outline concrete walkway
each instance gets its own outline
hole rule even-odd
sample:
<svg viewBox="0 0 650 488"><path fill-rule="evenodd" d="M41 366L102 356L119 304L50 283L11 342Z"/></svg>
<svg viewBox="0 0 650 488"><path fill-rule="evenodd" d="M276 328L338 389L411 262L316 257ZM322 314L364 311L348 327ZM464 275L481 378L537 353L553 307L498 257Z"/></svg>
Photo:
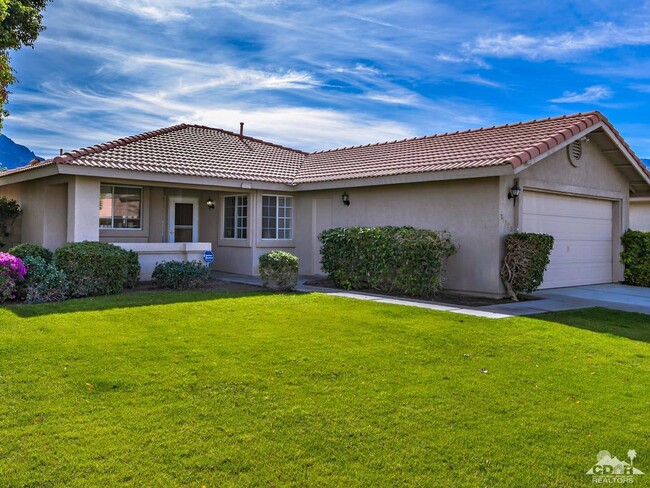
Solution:
<svg viewBox="0 0 650 488"><path fill-rule="evenodd" d="M650 314L650 289L615 284L595 285L544 290L533 293L535 300L479 307L468 307L423 300L393 297L377 294L353 291L344 291L306 285L305 282L321 279L323 277L300 276L297 290L303 292L319 292L334 296L385 303L409 306L495 319L593 307L599 307ZM221 280L261 286L261 279L256 276L239 275L220 272L213 272L214 277Z"/></svg>

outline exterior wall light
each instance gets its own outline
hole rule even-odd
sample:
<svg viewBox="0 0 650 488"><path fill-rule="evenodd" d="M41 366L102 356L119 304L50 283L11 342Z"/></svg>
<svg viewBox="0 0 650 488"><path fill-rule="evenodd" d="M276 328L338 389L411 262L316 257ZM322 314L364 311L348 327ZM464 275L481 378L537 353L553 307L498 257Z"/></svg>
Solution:
<svg viewBox="0 0 650 488"><path fill-rule="evenodd" d="M346 191L342 195L342 201L345 206L349 206L350 204L349 196Z"/></svg>
<svg viewBox="0 0 650 488"><path fill-rule="evenodd" d="M210 197L209 197L206 202L206 204L209 210L213 210L215 208L215 204L214 200Z"/></svg>
<svg viewBox="0 0 650 488"><path fill-rule="evenodd" d="M518 180L514 180L514 184L508 193L508 199L513 199L513 206L516 205L516 201L520 194L521 190L518 184Z"/></svg>

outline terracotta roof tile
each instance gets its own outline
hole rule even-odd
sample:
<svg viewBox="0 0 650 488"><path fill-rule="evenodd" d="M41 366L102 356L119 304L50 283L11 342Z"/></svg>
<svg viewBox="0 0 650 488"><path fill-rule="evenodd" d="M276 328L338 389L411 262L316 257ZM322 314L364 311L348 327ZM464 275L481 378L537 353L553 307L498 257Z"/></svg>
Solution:
<svg viewBox="0 0 650 488"><path fill-rule="evenodd" d="M593 112L533 121L457 132L378 144L324 151L308 155L295 181L301 183L339 180L446 170L464 168L477 168L510 164L517 167L601 121L606 122L606 118L597 112Z"/></svg>
<svg viewBox="0 0 650 488"><path fill-rule="evenodd" d="M599 122L606 124L649 176L649 172L605 117L597 111L506 125L416 138L323 151L310 154L220 129L182 124L72 151L40 163L31 162L28 166L3 173L2 176L55 164L232 179L294 184L423 173L438 171L511 165L516 168Z"/></svg>

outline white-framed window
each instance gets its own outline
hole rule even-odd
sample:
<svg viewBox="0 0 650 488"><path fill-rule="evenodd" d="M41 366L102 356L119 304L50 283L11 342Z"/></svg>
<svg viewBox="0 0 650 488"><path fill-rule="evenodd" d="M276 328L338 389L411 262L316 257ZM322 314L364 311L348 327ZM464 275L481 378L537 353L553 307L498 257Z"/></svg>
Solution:
<svg viewBox="0 0 650 488"><path fill-rule="evenodd" d="M293 198L286 196L262 195L262 239L267 239L292 240Z"/></svg>
<svg viewBox="0 0 650 488"><path fill-rule="evenodd" d="M237 239L247 239L248 217L248 195L224 196L224 238Z"/></svg>
<svg viewBox="0 0 650 488"><path fill-rule="evenodd" d="M99 212L99 229L123 229L140 230L142 227L142 201L143 189L140 187L134 187L118 185L101 184L100 189Z"/></svg>

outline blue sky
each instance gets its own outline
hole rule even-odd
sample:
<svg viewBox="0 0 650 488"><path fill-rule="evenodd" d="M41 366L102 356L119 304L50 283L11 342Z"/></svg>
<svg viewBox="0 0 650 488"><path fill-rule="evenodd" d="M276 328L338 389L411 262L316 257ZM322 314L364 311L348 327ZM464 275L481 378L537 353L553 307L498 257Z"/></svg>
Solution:
<svg viewBox="0 0 650 488"><path fill-rule="evenodd" d="M24 49L11 56L20 83L13 88L3 133L48 158L61 148L68 150L182 122L202 124L237 131L241 120L246 123L246 134L308 151L404 138L598 109L604 112L641 157L650 157L650 2L619 2L604 0L552 2L544 1L361 1L337 2L262 0L55 0L47 9L44 19L47 28L33 49Z"/></svg>

